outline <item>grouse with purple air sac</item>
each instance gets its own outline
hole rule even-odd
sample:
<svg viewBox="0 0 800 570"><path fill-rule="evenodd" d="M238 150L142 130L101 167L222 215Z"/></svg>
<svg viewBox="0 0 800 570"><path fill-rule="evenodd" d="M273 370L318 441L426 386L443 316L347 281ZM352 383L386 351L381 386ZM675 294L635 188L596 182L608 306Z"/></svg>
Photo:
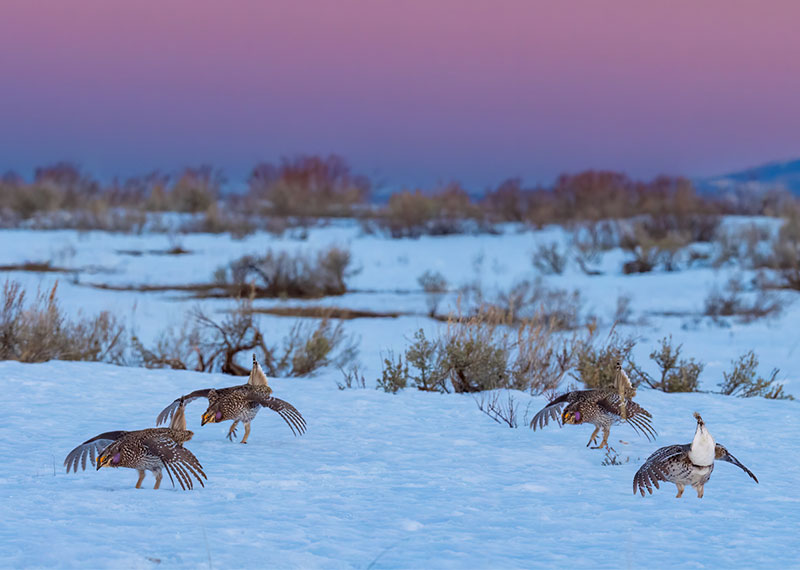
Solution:
<svg viewBox="0 0 800 570"><path fill-rule="evenodd" d="M169 428L154 428L132 431L118 431L106 432L88 440L69 452L64 462L67 472L86 469L87 459L96 464L97 471L103 467L123 467L137 469L139 476L135 488L140 488L146 472L151 470L156 479L154 488L158 490L165 470L173 484L176 478L182 489L192 489L194 478L204 487L202 478L207 478L199 461L183 444L192 438L193 432L186 430L186 425L183 407L179 407L173 417Z"/></svg>
<svg viewBox="0 0 800 570"><path fill-rule="evenodd" d="M197 390L178 398L165 408L157 417L157 426L166 423L177 408L193 400L203 397L208 399L209 406L202 416L202 425L230 420L234 422L230 427L227 438L232 441L236 434L236 427L240 421L244 423L245 431L241 443L246 443L250 433L250 422L254 419L261 407L266 407L278 413L284 420L295 435L302 434L306 431L306 421L296 408L287 402L271 396L272 390L268 385L266 377L254 354L252 367L248 383L241 385L218 389L211 388Z"/></svg>
<svg viewBox="0 0 800 570"><path fill-rule="evenodd" d="M542 428L551 420L559 419L562 424L581 424L586 423L594 425L595 429L590 438L587 447L596 442L598 433L602 428L604 437L599 445L591 448L595 449L607 447L611 426L624 421L649 440L654 440L657 435L651 424L652 415L631 399L636 393L619 361L615 365L615 389L594 389L568 392L554 399L535 415L530 423L532 429Z"/></svg>

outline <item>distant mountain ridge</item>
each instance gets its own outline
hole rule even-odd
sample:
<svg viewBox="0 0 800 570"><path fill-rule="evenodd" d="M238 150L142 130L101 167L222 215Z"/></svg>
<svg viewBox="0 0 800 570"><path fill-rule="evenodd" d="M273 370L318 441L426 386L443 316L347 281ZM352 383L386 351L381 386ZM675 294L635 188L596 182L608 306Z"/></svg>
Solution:
<svg viewBox="0 0 800 570"><path fill-rule="evenodd" d="M765 164L718 176L695 180L697 187L704 191L717 191L730 189L737 186L750 185L755 190L782 187L796 195L800 195L800 158L791 160L770 162Z"/></svg>

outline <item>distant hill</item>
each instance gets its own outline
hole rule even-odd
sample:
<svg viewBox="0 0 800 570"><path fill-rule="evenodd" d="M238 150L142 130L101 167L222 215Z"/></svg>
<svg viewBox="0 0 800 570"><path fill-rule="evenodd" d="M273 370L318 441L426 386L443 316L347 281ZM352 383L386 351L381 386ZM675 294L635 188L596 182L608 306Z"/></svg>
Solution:
<svg viewBox="0 0 800 570"><path fill-rule="evenodd" d="M754 190L782 187L796 195L800 195L800 159L784 161L777 161L731 173L719 176L695 180L697 187L702 190L710 192L729 189L744 184L752 186Z"/></svg>

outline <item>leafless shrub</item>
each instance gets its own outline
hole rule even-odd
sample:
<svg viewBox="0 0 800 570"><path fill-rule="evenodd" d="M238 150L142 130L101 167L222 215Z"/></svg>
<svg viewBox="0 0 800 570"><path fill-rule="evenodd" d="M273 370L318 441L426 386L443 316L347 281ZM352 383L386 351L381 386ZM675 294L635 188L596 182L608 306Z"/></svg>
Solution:
<svg viewBox="0 0 800 570"><path fill-rule="evenodd" d="M0 311L0 360L16 360L24 362L42 362L54 359L84 361L102 361L120 364L124 362L126 343L124 335L125 327L109 312L105 311L93 318L83 318L71 319L64 315L56 299L57 284L47 293L39 291L34 298L28 301L20 283L8 280L4 283Z"/></svg>
<svg viewBox="0 0 800 570"><path fill-rule="evenodd" d="M779 278L779 286L800 290L800 210L794 209L788 215L781 226L777 238L772 242L770 266L777 271Z"/></svg>
<svg viewBox="0 0 800 570"><path fill-rule="evenodd" d="M343 377L342 381L337 381L337 386L339 390L352 389L366 389L366 382L363 373L361 373L357 364L352 364L347 368L341 367L340 371Z"/></svg>
<svg viewBox="0 0 800 570"><path fill-rule="evenodd" d="M355 359L358 353L356 340L345 333L343 322L339 321L334 325L330 319L324 318L315 323L311 322L298 321L292 329L288 337L284 340L283 357L277 361L277 373L293 376L307 376L323 366L334 365L340 368ZM287 367L284 363L291 363L291 367ZM273 353L277 352L274 348Z"/></svg>
<svg viewBox="0 0 800 570"><path fill-rule="evenodd" d="M703 369L704 365L691 359L679 359L682 345L673 346L672 336L660 339L660 348L651 352L650 357L658 365L660 372L660 378L656 380L643 373L644 381L652 388L665 392L697 392L699 385L698 378Z"/></svg>
<svg viewBox="0 0 800 570"><path fill-rule="evenodd" d="M194 213L207 211L211 205L215 203L219 197L221 185L224 179L220 171L214 169L210 166L206 165L196 168L188 168L176 179L175 183L168 194L169 210Z"/></svg>
<svg viewBox="0 0 800 570"><path fill-rule="evenodd" d="M451 183L431 193L425 193L420 190L411 191L405 190L391 194L387 205L377 213L377 225L394 238L415 238L425 235L447 235L463 233L489 232L493 229L485 220L479 207L473 203L468 193L458 183Z"/></svg>
<svg viewBox="0 0 800 570"><path fill-rule="evenodd" d="M532 258L533 266L543 274L562 274L567 264L567 254L561 251L559 244L555 242L545 244L540 244L534 253Z"/></svg>
<svg viewBox="0 0 800 570"><path fill-rule="evenodd" d="M214 275L215 281L237 296L248 295L252 291L256 297L278 297L311 298L333 295L340 295L346 292L346 279L356 272L350 268L352 261L349 250L334 246L316 253L300 252L293 253L269 250L262 256L247 255L234 261L226 268L219 268Z"/></svg>
<svg viewBox="0 0 800 570"><path fill-rule="evenodd" d="M567 265L567 255L564 253L556 242L552 242L545 244L540 244L536 249L533 255L533 266L545 275L561 275L564 271Z"/></svg>
<svg viewBox="0 0 800 570"><path fill-rule="evenodd" d="M578 348L586 339L579 339L577 332L569 336L556 334L551 328L536 320L532 320L524 323L516 329L516 341L512 347L512 354L509 367L511 383L509 387L521 390L526 390L534 394L540 394L549 390L554 390L560 383L567 371L575 365ZM589 327L589 336L593 329Z"/></svg>
<svg viewBox="0 0 800 570"><path fill-rule="evenodd" d="M737 316L744 322L751 322L760 318L779 315L783 310L783 302L777 293L762 286L756 287L752 295L746 295L745 286L740 276L732 276L721 290L715 285L709 292L704 303L704 314L711 317L717 322L722 317Z"/></svg>
<svg viewBox="0 0 800 570"><path fill-rule="evenodd" d="M769 399L785 399L794 400L793 396L785 393L783 384L776 384L776 379L779 372L777 368L772 370L768 378L759 377L756 371L759 361L754 352L751 350L732 363L734 367L731 372L723 372L724 381L719 384L721 394L743 397L763 397Z"/></svg>
<svg viewBox="0 0 800 570"><path fill-rule="evenodd" d="M624 294L617 297L616 306L614 316L614 322L618 324L630 324L632 320L633 311L631 307L632 301L632 297L628 294Z"/></svg>
<svg viewBox="0 0 800 570"><path fill-rule="evenodd" d="M182 233L190 233L197 232L218 234L228 233L235 239L241 239L253 233L258 229L254 221L250 216L220 207L217 202L212 202L205 209L200 217L195 217L182 223L179 228Z"/></svg>
<svg viewBox="0 0 800 570"><path fill-rule="evenodd" d="M333 155L325 157L303 155L290 159L285 159L278 165L263 163L256 165L251 174L249 181L249 197L253 200L265 200L267 212L281 217L292 216L347 216L357 212L356 208L366 202L370 192L370 183L367 178L353 173L343 158Z"/></svg>
<svg viewBox="0 0 800 570"><path fill-rule="evenodd" d="M341 322L333 326L330 319L324 318L315 323L299 320L279 345L268 345L265 336L253 318L252 299L248 298L239 301L235 310L227 313L221 318L214 318L198 307L192 310L182 329L168 331L160 337L154 348L147 348L137 341L133 345L140 364L151 369L165 367L212 372L218 371L237 376L248 375L250 368L237 364L238 354L257 352L267 373L272 376L307 376L323 366L334 365L342 368L355 358L357 351L354 339L346 334Z"/></svg>
<svg viewBox="0 0 800 570"><path fill-rule="evenodd" d="M605 456L601 464L603 466L618 466L623 465L629 462L630 458L629 456L622 458L618 452L611 446L606 446Z"/></svg>
<svg viewBox="0 0 800 570"><path fill-rule="evenodd" d="M481 203L482 208L490 213L493 219L500 221L522 222L527 218L531 204L531 191L522 188L521 179L509 179L504 181L495 189L486 192Z"/></svg>
<svg viewBox="0 0 800 570"><path fill-rule="evenodd" d="M510 316L511 320L516 322L526 320L544 324L549 328L556 330L575 330L581 325L583 305L583 301L578 290L569 291L562 289L548 287L540 277L533 281L524 280L514 285L509 291L499 293L495 301L487 304Z"/></svg>
<svg viewBox="0 0 800 570"><path fill-rule="evenodd" d="M752 223L743 226L731 227L722 227L718 229L713 240L714 252L711 263L714 268L719 268L727 264L733 263L752 269L770 266L770 257L767 248L772 234L761 224Z"/></svg>
<svg viewBox="0 0 800 570"><path fill-rule="evenodd" d="M438 307L448 290L448 283L445 277L441 273L436 271L426 270L417 280L419 284L423 289L426 294L426 301L428 308L428 313L430 317L434 316Z"/></svg>
<svg viewBox="0 0 800 570"><path fill-rule="evenodd" d="M677 254L690 243L690 235L687 231L671 230L662 235L655 234L647 225L641 222L636 222L631 230L626 231L623 235L620 243L622 247L634 255L634 259L625 263L622 270L626 274L650 272L660 264L667 271L674 271L678 269L677 262Z"/></svg>
<svg viewBox="0 0 800 570"><path fill-rule="evenodd" d="M572 231L572 243L575 248L580 251L582 256L589 261L594 262L598 261L600 256L603 252L611 250L619 245L619 230L617 222L607 220L598 222L583 222L574 227Z"/></svg>
<svg viewBox="0 0 800 570"><path fill-rule="evenodd" d="M519 405L511 392L506 392L506 399L501 399L501 393L496 391L489 395L483 394L475 399L477 405L479 410L501 425L505 424L510 428L517 428L519 425Z"/></svg>

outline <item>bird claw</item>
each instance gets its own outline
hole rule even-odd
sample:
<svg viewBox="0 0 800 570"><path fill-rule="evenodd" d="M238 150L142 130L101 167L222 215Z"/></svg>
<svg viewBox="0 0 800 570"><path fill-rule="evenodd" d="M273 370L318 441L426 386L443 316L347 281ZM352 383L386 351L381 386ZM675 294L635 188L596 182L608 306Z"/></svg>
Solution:
<svg viewBox="0 0 800 570"><path fill-rule="evenodd" d="M236 432L236 428L231 428L228 433L227 438L230 440L228 441L233 441L233 438L236 437L237 433Z"/></svg>

